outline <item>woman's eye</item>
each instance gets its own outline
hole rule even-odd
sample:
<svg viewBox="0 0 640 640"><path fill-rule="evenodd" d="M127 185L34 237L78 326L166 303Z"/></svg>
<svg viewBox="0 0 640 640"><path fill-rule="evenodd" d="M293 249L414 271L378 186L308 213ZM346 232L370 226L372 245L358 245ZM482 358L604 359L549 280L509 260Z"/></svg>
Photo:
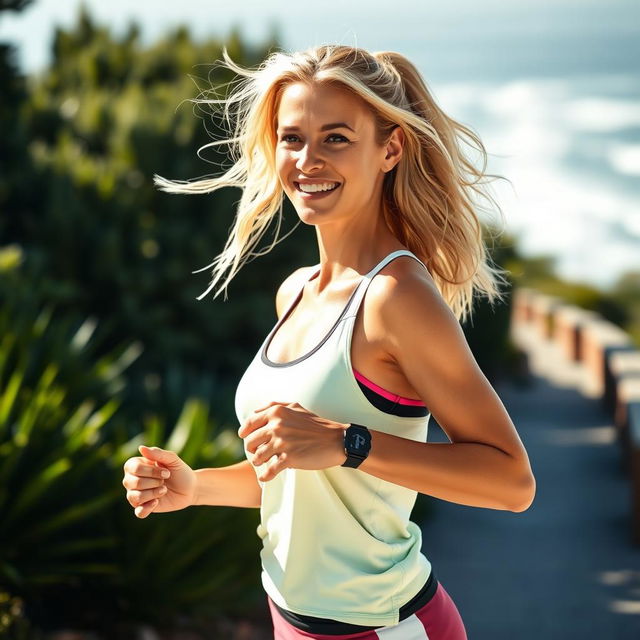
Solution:
<svg viewBox="0 0 640 640"><path fill-rule="evenodd" d="M328 140L332 138L339 138L338 142L349 142L349 141L346 137L339 134L332 134L326 139ZM284 135L281 140L284 142L289 142L290 137L291 138L295 138L299 137L294 134L287 134L289 135Z"/></svg>

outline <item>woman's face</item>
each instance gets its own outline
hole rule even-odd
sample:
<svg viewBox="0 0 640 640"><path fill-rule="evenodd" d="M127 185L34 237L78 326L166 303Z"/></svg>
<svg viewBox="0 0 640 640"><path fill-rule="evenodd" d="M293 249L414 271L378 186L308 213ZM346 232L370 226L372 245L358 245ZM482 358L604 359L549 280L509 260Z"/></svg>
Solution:
<svg viewBox="0 0 640 640"><path fill-rule="evenodd" d="M277 114L276 145L276 162L278 175L283 188L303 221L312 224L362 215L375 216L379 213L383 175L396 161L385 160L386 146L376 146L374 138L374 120L360 100L346 90L332 86L317 84L310 86L304 83L292 83L283 90ZM305 183L339 185L333 190L306 194L301 191L300 182Z"/></svg>

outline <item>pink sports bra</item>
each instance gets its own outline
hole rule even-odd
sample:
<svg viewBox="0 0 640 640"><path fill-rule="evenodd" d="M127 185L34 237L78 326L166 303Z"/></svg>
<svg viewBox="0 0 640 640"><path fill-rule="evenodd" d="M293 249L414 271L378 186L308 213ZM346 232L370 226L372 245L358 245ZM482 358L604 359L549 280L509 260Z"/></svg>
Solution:
<svg viewBox="0 0 640 640"><path fill-rule="evenodd" d="M354 368L352 369L357 380L361 382L380 395L390 400L397 402L401 404L417 406L425 406L422 401L398 395L384 389L366 377Z"/></svg>
<svg viewBox="0 0 640 640"><path fill-rule="evenodd" d="M377 408L387 413L401 416L414 417L427 416L429 411L425 404L420 400L413 399L395 394L381 387L366 377L361 373L352 367L353 373L358 385L369 402Z"/></svg>

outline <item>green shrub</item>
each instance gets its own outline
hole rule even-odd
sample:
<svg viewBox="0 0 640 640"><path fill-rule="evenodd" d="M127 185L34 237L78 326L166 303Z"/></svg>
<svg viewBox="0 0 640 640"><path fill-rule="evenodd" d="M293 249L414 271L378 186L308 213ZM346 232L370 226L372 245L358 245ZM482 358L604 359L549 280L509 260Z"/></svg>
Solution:
<svg viewBox="0 0 640 640"><path fill-rule="evenodd" d="M140 352L140 346L133 343L96 358L95 322L60 315L50 307L40 308L15 271L4 274L1 287L0 346L0 584L15 608L16 597L25 603L26 619L48 630L64 626L102 629L109 638L110 626L127 620L165 625L181 616L238 612L263 597L259 580L258 509L193 507L176 513L154 514L144 520L136 518L122 485L124 460L138 454L138 443L172 449L194 468L233 464L243 455L242 444L234 430L218 429L200 398L188 398L176 423L171 427L154 413L144 414L133 439L131 417L121 410L124 373Z"/></svg>

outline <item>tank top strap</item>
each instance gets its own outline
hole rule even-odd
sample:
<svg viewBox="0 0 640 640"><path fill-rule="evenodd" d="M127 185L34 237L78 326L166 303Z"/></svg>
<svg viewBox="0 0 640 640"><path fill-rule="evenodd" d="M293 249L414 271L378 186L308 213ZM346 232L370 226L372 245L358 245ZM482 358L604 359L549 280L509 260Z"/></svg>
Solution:
<svg viewBox="0 0 640 640"><path fill-rule="evenodd" d="M355 316L363 299L369 285L375 275L390 262L398 256L405 255L412 257L419 262L427 269L426 265L413 253L405 249L397 250L389 254L380 261L371 271L364 275L356 290L354 295L349 304L344 317Z"/></svg>
<svg viewBox="0 0 640 640"><path fill-rule="evenodd" d="M291 310L298 302L306 285L310 279L316 275L321 266L321 263L316 264L307 279L302 280L297 293L295 296L293 296L284 312L281 317L283 318L287 316Z"/></svg>

